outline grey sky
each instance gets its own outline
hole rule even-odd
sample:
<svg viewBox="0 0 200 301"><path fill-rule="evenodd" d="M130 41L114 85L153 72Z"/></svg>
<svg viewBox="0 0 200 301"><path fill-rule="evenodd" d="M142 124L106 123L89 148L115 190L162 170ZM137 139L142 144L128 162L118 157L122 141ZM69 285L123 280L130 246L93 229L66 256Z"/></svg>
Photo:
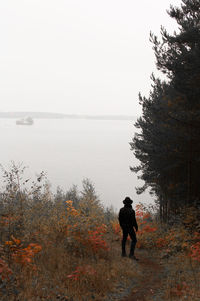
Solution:
<svg viewBox="0 0 200 301"><path fill-rule="evenodd" d="M171 31L176 28L176 23L167 15L166 11L170 4L178 5L181 0L164 0L156 1L142 0L138 1L130 0L15 0L0 0L0 42L0 111L42 111L85 114L122 114L135 115L140 113L138 102L138 91L147 94L150 88L150 73L155 70L152 47L149 41L149 33L151 29L155 34L159 34L161 24Z"/></svg>

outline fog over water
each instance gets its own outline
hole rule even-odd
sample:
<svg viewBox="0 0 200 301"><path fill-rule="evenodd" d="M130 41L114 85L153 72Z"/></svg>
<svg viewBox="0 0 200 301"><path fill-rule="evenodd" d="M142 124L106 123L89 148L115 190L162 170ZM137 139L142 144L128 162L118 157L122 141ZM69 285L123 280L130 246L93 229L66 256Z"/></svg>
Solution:
<svg viewBox="0 0 200 301"><path fill-rule="evenodd" d="M25 166L29 166L28 175L33 177L41 171L45 171L54 191L58 185L65 190L69 189L74 183L81 190L81 183L84 178L88 178L94 183L97 193L105 206L113 205L117 209L119 209L125 196L130 196L136 203L140 201L147 203L152 202L152 199L148 193L138 196L135 191L135 187L141 184L136 175L130 171L129 166L137 165L137 161L131 151L129 143L134 134L135 129L133 125L134 121L120 120L100 120L70 119L36 119L33 126L22 126L16 125L14 119L0 119L1 141L1 155L0 162L5 168L9 165L11 160L19 163L23 162Z"/></svg>
<svg viewBox="0 0 200 301"><path fill-rule="evenodd" d="M152 72L157 76L163 76L156 70L154 53L149 38L150 31L160 38L160 26L163 25L170 34L178 29L176 22L168 16L167 11L171 4L178 6L182 0L142 1L96 0L25 0L0 1L0 34L1 40L0 55L0 117L6 117L1 114L15 112L37 112L60 113L69 115L94 116L108 115L141 116L142 110L138 100L138 93L148 97L151 86L150 76ZM72 119L36 119L33 126L16 126L14 119L0 119L1 141L1 152L0 163L7 167L12 159L17 163L22 162L29 167L28 174L32 177L44 170L52 184L53 192L59 184L65 191L75 184L81 189L81 183L84 178L89 178L94 184L102 202L106 205L114 205L117 209L121 206L123 198L128 195L137 202L141 201L149 203L151 198L147 193L140 196L136 195L135 186L141 185L136 175L131 172L129 167L137 164L135 157L131 152L129 143L134 134L133 122L126 120L120 121Z"/></svg>

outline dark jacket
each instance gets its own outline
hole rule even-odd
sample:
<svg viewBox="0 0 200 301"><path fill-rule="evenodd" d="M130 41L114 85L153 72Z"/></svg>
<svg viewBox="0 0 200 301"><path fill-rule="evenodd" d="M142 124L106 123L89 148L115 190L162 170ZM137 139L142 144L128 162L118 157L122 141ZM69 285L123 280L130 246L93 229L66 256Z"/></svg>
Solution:
<svg viewBox="0 0 200 301"><path fill-rule="evenodd" d="M135 216L135 212L132 207L131 205L127 205L127 204L122 208L120 209L118 219L119 219L119 223L121 227L122 228L126 227L127 228L133 228L133 226L136 230L137 232L138 228L137 222Z"/></svg>

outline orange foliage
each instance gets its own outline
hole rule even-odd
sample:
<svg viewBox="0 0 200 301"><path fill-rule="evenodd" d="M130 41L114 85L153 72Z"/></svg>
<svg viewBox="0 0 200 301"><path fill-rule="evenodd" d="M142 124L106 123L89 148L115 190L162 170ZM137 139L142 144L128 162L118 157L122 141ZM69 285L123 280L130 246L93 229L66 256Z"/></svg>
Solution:
<svg viewBox="0 0 200 301"><path fill-rule="evenodd" d="M93 276L96 272L91 265L86 265L82 266L77 266L76 268L71 274L67 275L67 278L69 278L76 281L82 276L85 275L91 275Z"/></svg>
<svg viewBox="0 0 200 301"><path fill-rule="evenodd" d="M10 241L5 241L5 246L8 247L11 253L11 256L15 263L19 263L23 265L31 264L33 260L34 256L42 250L42 247L38 244L34 243L30 243L27 247L24 247L22 242L20 241L22 240L17 239L13 236L11 236L12 240Z"/></svg>
<svg viewBox="0 0 200 301"><path fill-rule="evenodd" d="M140 235L146 233L155 232L157 229L157 227L152 227L149 225L147 225L143 227L142 230L138 231L139 236Z"/></svg>
<svg viewBox="0 0 200 301"><path fill-rule="evenodd" d="M90 246L94 252L96 252L100 249L109 250L109 246L108 248L106 241L102 237L106 230L104 223L103 225L96 228L96 230L88 231L89 236L85 243L90 245Z"/></svg>
<svg viewBox="0 0 200 301"><path fill-rule="evenodd" d="M67 216L73 217L70 220L70 224L65 225L65 233L67 236L71 236L74 240L78 242L83 246L85 246L87 250L88 249L93 250L91 251L98 254L99 250L103 250L108 251L109 249L105 240L103 237L104 235L107 231L107 225L103 224L99 226L92 225L93 229L91 229L91 224L88 224L88 223L87 219L84 224L84 227L79 225L79 219L76 218L82 217L82 213L74 208L72 204L72 201L68 200L67 202L66 200L67 212ZM67 224L68 220L66 220ZM89 228L90 230L87 229Z"/></svg>
<svg viewBox="0 0 200 301"><path fill-rule="evenodd" d="M114 234L121 237L121 230L118 220L117 222L113 222L112 224L112 228L114 232Z"/></svg>
<svg viewBox="0 0 200 301"><path fill-rule="evenodd" d="M76 216L80 215L79 214L79 212L74 208L72 204L73 202L70 200L69 200L65 202L67 207L67 211L69 215Z"/></svg>
<svg viewBox="0 0 200 301"><path fill-rule="evenodd" d="M197 261L200 262L200 242L198 242L194 244L190 247L191 254L190 252L190 256L192 259Z"/></svg>
<svg viewBox="0 0 200 301"><path fill-rule="evenodd" d="M2 280L7 279L9 279L9 277L13 272L9 267L7 263L2 259L0 257L0 275Z"/></svg>
<svg viewBox="0 0 200 301"><path fill-rule="evenodd" d="M13 258L16 263L19 263L24 265L32 263L34 256L42 250L42 248L39 244L33 243L32 243L27 246L27 247L15 250L13 254L12 255Z"/></svg>
<svg viewBox="0 0 200 301"><path fill-rule="evenodd" d="M156 241L156 244L157 248L161 249L165 247L166 247L167 243L166 239L162 238L158 238Z"/></svg>

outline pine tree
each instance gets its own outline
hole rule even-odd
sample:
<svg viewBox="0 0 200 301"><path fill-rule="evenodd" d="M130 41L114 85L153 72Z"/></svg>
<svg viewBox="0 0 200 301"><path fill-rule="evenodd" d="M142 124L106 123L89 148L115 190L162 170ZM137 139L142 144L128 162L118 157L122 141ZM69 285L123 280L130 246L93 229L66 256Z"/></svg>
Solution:
<svg viewBox="0 0 200 301"><path fill-rule="evenodd" d="M200 191L199 178L198 174L200 169L200 65L200 0L183 0L179 9L172 6L168 12L169 16L175 19L179 26L179 31L170 36L162 26L161 33L161 41L152 34L150 35L156 58L156 64L158 69L166 76L166 80L162 81L152 76L152 90L148 98L138 96L143 109L143 115L137 120L136 125L139 131L135 136L130 144L132 150L141 163L139 166L131 168L133 172L141 172L140 176L145 182L144 186L136 191L141 194L148 186L156 196L160 204L161 217L167 217L171 211L177 212L184 205L193 203L200 199Z"/></svg>

